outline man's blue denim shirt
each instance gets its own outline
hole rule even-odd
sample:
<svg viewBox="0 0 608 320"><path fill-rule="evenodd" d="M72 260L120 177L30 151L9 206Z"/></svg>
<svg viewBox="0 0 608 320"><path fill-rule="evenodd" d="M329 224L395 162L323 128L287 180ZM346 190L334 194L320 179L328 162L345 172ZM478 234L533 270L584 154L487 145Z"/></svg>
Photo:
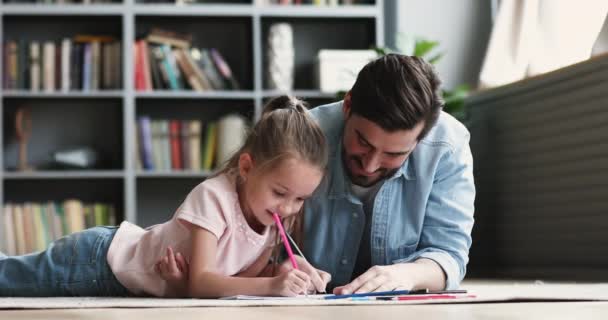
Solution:
<svg viewBox="0 0 608 320"><path fill-rule="evenodd" d="M428 258L438 263L446 274L446 289L457 288L466 273L473 223L475 189L473 178L473 161L469 146L469 133L463 125L448 114L442 112L436 124L419 143L398 171L383 184L375 197L370 237L371 265L387 265L414 261L420 258ZM332 278L329 288L350 283L365 225L365 218L362 203L351 191L349 178L345 174L342 159L342 143L344 120L341 101L312 109L310 113L315 117L326 135L330 150L328 172L313 196L305 202L305 232L304 255L316 267L331 273Z"/></svg>

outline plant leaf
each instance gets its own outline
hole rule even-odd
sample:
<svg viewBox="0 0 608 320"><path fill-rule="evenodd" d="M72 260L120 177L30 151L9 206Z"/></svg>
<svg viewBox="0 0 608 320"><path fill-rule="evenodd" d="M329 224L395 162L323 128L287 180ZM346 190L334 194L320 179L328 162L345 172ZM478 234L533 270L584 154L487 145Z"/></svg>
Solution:
<svg viewBox="0 0 608 320"><path fill-rule="evenodd" d="M434 65L435 64L443 57L444 54L445 53L441 52L432 57L428 59L428 62Z"/></svg>
<svg viewBox="0 0 608 320"><path fill-rule="evenodd" d="M423 58L431 51L440 44L436 41L433 41L421 39L417 39L416 42L414 52L414 56L415 56Z"/></svg>

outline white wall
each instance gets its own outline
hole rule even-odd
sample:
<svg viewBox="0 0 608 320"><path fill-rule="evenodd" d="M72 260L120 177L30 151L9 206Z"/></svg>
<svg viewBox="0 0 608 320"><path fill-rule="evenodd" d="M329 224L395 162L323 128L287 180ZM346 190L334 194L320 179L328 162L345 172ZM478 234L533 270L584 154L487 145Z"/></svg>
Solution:
<svg viewBox="0 0 608 320"><path fill-rule="evenodd" d="M592 54L594 55L607 54L608 52L608 16L607 16L602 29L595 43Z"/></svg>
<svg viewBox="0 0 608 320"><path fill-rule="evenodd" d="M492 26L491 21L491 0L385 0L385 9L386 23L385 34L387 47L395 47L395 34L398 32L439 42L439 47L445 54L436 67L446 89L450 89L459 84L469 83L472 87L476 87L479 74Z"/></svg>

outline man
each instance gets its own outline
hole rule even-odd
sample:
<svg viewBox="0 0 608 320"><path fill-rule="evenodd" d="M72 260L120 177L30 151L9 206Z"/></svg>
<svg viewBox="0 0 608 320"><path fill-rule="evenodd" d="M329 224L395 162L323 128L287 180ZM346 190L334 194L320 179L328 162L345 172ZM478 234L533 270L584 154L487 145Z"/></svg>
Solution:
<svg viewBox="0 0 608 320"><path fill-rule="evenodd" d="M472 158L469 146L469 133L461 123L442 111L442 101L438 94L440 82L432 66L420 58L390 54L369 63L360 72L354 85L342 102L318 107L310 111L317 118L327 137L330 150L330 163L325 180L305 205L305 237L304 254L312 265L331 274L330 286L336 294L418 288L440 289L457 287L465 275L472 230L475 192L472 170Z"/></svg>
<svg viewBox="0 0 608 320"><path fill-rule="evenodd" d="M442 101L438 94L440 82L432 66L420 58L390 54L369 63L361 70L353 87L341 102L318 107L310 111L326 134L330 152L328 172L313 196L305 201L304 254L308 261L299 258L300 268L308 274L317 291L324 291L326 284L337 294L404 289L452 289L458 287L465 274L472 229L475 191L468 131L460 122L442 111ZM159 261L161 277L180 283L187 272L187 262L171 253ZM282 264L282 270L291 268L288 260Z"/></svg>

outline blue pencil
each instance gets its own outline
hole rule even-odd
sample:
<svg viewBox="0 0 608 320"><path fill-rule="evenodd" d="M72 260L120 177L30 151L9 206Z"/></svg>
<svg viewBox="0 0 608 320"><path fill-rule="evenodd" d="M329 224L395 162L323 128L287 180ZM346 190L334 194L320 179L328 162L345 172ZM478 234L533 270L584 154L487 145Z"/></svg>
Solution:
<svg viewBox="0 0 608 320"><path fill-rule="evenodd" d="M406 295L410 293L410 290L396 290L392 291L371 292L365 293L358 293L342 295L334 295L323 297L327 300L338 299L352 298L359 297L364 297L383 296L387 296Z"/></svg>

